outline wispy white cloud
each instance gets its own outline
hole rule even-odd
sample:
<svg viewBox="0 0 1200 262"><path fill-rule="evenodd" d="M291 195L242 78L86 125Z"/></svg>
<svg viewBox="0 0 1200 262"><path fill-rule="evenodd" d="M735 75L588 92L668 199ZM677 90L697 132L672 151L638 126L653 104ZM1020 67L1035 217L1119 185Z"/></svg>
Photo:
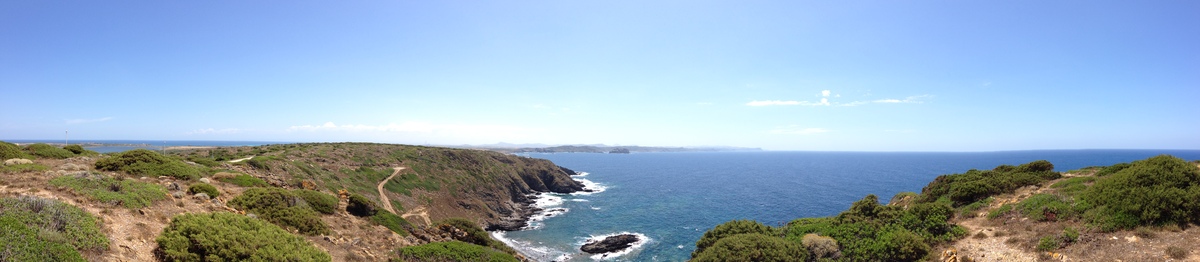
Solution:
<svg viewBox="0 0 1200 262"><path fill-rule="evenodd" d="M919 95L915 96L910 96L903 99L896 99L890 98L884 99L880 99L868 101L856 101L847 103L837 104L840 106L856 106L874 103L887 104L919 104L923 103L927 101L933 97L932 95Z"/></svg>
<svg viewBox="0 0 1200 262"><path fill-rule="evenodd" d="M773 129L767 132L771 134L794 135L809 135L830 132L831 130L823 128L814 128L810 127L806 128L795 125Z"/></svg>
<svg viewBox="0 0 1200 262"><path fill-rule="evenodd" d="M239 133L242 131L241 129L233 128L218 129L211 128L199 129L184 133L187 135L193 135L214 134L230 134Z"/></svg>
<svg viewBox="0 0 1200 262"><path fill-rule="evenodd" d="M865 101L858 101L844 102L830 101L830 98L840 98L842 95L834 93L830 90L822 90L819 94L820 99L816 102L791 100L754 100L745 104L748 106L753 106L757 107L766 106L843 106L848 107L857 106L875 103L887 104L906 103L920 104L932 98L932 95L924 95L910 96L903 99L899 99L889 98Z"/></svg>
<svg viewBox="0 0 1200 262"><path fill-rule="evenodd" d="M831 91L829 90L822 90L821 93L822 96L825 97L829 97L831 95Z"/></svg>
<svg viewBox="0 0 1200 262"><path fill-rule="evenodd" d="M113 117L102 117L104 118L88 119L67 119L65 120L66 124L79 124L92 123L108 121L113 119Z"/></svg>

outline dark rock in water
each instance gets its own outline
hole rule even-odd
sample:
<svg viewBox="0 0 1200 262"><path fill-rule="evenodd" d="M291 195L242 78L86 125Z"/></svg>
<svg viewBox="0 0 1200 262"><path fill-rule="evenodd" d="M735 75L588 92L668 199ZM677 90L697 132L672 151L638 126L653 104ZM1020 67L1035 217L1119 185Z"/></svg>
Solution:
<svg viewBox="0 0 1200 262"><path fill-rule="evenodd" d="M581 247L581 251L592 254L606 253L618 251L631 247L633 243L638 242L638 237L631 234L621 234L623 235L610 236L600 241L587 243Z"/></svg>
<svg viewBox="0 0 1200 262"><path fill-rule="evenodd" d="M524 219L520 218L515 219L503 219L494 223L488 225L485 229L487 231L517 231L529 225Z"/></svg>

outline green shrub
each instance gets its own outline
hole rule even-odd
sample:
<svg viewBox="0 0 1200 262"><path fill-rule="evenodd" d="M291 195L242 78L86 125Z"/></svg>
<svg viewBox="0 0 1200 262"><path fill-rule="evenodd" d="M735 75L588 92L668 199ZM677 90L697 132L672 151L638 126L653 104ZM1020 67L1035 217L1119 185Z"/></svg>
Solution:
<svg viewBox="0 0 1200 262"><path fill-rule="evenodd" d="M1131 166L1131 163L1120 163L1114 165L1102 168L1097 172L1095 176L1100 177L1108 176L1109 175L1114 174L1122 170Z"/></svg>
<svg viewBox="0 0 1200 262"><path fill-rule="evenodd" d="M1051 185L1051 188L1058 188L1058 192L1062 193L1069 196L1073 196L1085 190L1087 187L1086 183L1090 183L1095 181L1096 177L1073 177L1054 183L1056 184Z"/></svg>
<svg viewBox="0 0 1200 262"><path fill-rule="evenodd" d="M21 164L5 166L0 167L0 173L14 173L29 172L44 171L49 169L45 166L36 163L32 164Z"/></svg>
<svg viewBox="0 0 1200 262"><path fill-rule="evenodd" d="M992 202L994 201L994 198L989 197L979 201L963 206L959 208L959 215L965 217L975 217L978 210L988 206Z"/></svg>
<svg viewBox="0 0 1200 262"><path fill-rule="evenodd" d="M70 151L43 143L39 143L35 144L29 145L23 149L31 154L39 157L60 159L69 158L76 155Z"/></svg>
<svg viewBox="0 0 1200 262"><path fill-rule="evenodd" d="M76 261L81 262L85 261L78 251L63 243L44 240L39 236L39 231L29 227L14 218L5 216L0 216L0 261Z"/></svg>
<svg viewBox="0 0 1200 262"><path fill-rule="evenodd" d="M445 220L436 223L436 224L454 227L467 233L464 237L460 238L456 237L455 240L461 241L478 245L485 246L511 254L516 254L516 251L502 242L499 241L492 238L488 232L474 222L461 218L450 218Z"/></svg>
<svg viewBox="0 0 1200 262"><path fill-rule="evenodd" d="M812 233L831 237L837 241L843 258L850 261L902 261L918 259L928 254L931 245L955 240L966 235L965 229L948 223L955 211L944 203L922 203L910 205L907 209L902 207L880 205L872 194L863 199L854 203L851 208L835 217L797 219L787 224L784 229L786 239L796 242L803 242L803 236Z"/></svg>
<svg viewBox="0 0 1200 262"><path fill-rule="evenodd" d="M1059 239L1051 236L1046 236L1041 238L1040 238L1036 248L1039 251L1050 251L1058 249L1060 245Z"/></svg>
<svg viewBox="0 0 1200 262"><path fill-rule="evenodd" d="M311 208L304 200L293 192L280 188L252 188L247 190L240 195L228 201L230 206L255 214L262 219L288 229L293 229L307 235L328 234L330 231L328 227L319 217L318 213Z"/></svg>
<svg viewBox="0 0 1200 262"><path fill-rule="evenodd" d="M1200 222L1200 202L1190 201L1200 197L1200 168L1181 159L1167 155L1161 155L1144 160L1136 161L1114 173L1096 181L1094 185L1087 189L1078 196L1090 209L1084 215L1103 230L1130 229L1142 225L1151 225L1182 224Z"/></svg>
<svg viewBox="0 0 1200 262"><path fill-rule="evenodd" d="M349 196L347 210L351 214L356 216L365 217L372 216L378 213L378 208L376 204L362 195L354 194Z"/></svg>
<svg viewBox="0 0 1200 262"><path fill-rule="evenodd" d="M1051 221L1066 220L1075 216L1074 210L1071 203L1067 200L1059 196L1048 194L1036 194L1022 201L1018 204L1018 208L1022 214L1031 219L1039 221Z"/></svg>
<svg viewBox="0 0 1200 262"><path fill-rule="evenodd" d="M77 145L68 145L63 147L63 149L69 151L74 154L76 155L80 155L91 156L99 155L99 153L95 151L88 150L79 145L75 144Z"/></svg>
<svg viewBox="0 0 1200 262"><path fill-rule="evenodd" d="M304 189L293 190L294 193L305 201L309 207L318 212L326 214L334 214L339 204L339 199L334 196L317 191Z"/></svg>
<svg viewBox="0 0 1200 262"><path fill-rule="evenodd" d="M0 141L0 161L16 158L21 158L28 159L32 157L22 151L20 147L14 144Z"/></svg>
<svg viewBox="0 0 1200 262"><path fill-rule="evenodd" d="M394 258L390 261L446 261L469 262L515 262L519 260L509 254L484 247L463 242L455 241L439 242L399 248L397 251L399 258Z"/></svg>
<svg viewBox="0 0 1200 262"><path fill-rule="evenodd" d="M740 234L755 233L769 235L774 235L774 230L770 227L756 221L748 220L733 220L719 225L705 233L696 243L696 248L692 255L694 259L700 253L717 242L722 238Z"/></svg>
<svg viewBox="0 0 1200 262"><path fill-rule="evenodd" d="M331 261L330 256L298 236L289 233L277 226L244 216L225 212L185 214L175 217L156 240L159 246L155 253L158 258L167 261Z"/></svg>
<svg viewBox="0 0 1200 262"><path fill-rule="evenodd" d="M188 188L188 192L192 194L204 193L211 197L216 197L220 195L220 192L213 186L209 184L203 183L197 183L192 185Z"/></svg>
<svg viewBox="0 0 1200 262"><path fill-rule="evenodd" d="M201 170L183 162L182 160L162 155L156 152L144 149L136 149L114 155L114 156L102 159L95 163L95 168L99 170L112 171L120 171L139 176L169 176L181 179L195 179L201 177Z"/></svg>
<svg viewBox="0 0 1200 262"><path fill-rule="evenodd" d="M944 197L948 198L955 207L969 204L997 194L1010 193L1021 187L1038 184L1045 181L1060 178L1060 174L1052 171L1054 165L1044 160L1039 160L1015 167L1007 166L1000 166L993 170L971 170L962 174L943 175L936 178L924 188L917 202L926 203L935 202Z"/></svg>
<svg viewBox="0 0 1200 262"><path fill-rule="evenodd" d="M245 174L238 174L231 178L225 178L217 179L220 181L237 185L243 187L268 187L271 185L261 179Z"/></svg>
<svg viewBox="0 0 1200 262"><path fill-rule="evenodd" d="M23 196L16 198L0 198L0 218L9 219L38 232L37 236L41 240L67 245L73 249L94 251L107 249L109 240L101 230L98 220L93 216L80 208L54 200L28 196Z"/></svg>
<svg viewBox="0 0 1200 262"><path fill-rule="evenodd" d="M409 235L408 230L412 228L412 226L408 221L397 215L389 212L379 212L369 218L370 220L376 224L381 225L402 236L406 236Z"/></svg>
<svg viewBox="0 0 1200 262"><path fill-rule="evenodd" d="M994 219L1012 210L1013 210L1013 206L1010 204L1004 204L998 208L991 211L987 214L987 219Z"/></svg>
<svg viewBox="0 0 1200 262"><path fill-rule="evenodd" d="M777 261L782 262L789 261L802 262L807 260L809 255L806 249L796 243L779 238L757 233L738 234L722 238L695 256L692 261L702 262L709 261Z"/></svg>
<svg viewBox="0 0 1200 262"><path fill-rule="evenodd" d="M1063 242L1070 243L1072 243L1078 240L1080 233L1072 227L1065 227L1062 236Z"/></svg>
<svg viewBox="0 0 1200 262"><path fill-rule="evenodd" d="M133 209L147 207L155 201L164 199L168 197L166 189L159 185L135 180L119 180L99 174L89 173L79 176L61 176L50 180L50 185L69 188L78 193L85 195L96 201L118 205Z"/></svg>
<svg viewBox="0 0 1200 262"><path fill-rule="evenodd" d="M208 167L216 167L221 165L221 163L211 158L199 157L190 157L186 160Z"/></svg>

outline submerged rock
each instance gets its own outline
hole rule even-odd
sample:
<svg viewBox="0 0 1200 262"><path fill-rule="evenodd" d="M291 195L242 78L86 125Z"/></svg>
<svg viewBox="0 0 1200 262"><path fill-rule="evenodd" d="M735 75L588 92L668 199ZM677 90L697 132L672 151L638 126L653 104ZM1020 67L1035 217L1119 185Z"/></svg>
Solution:
<svg viewBox="0 0 1200 262"><path fill-rule="evenodd" d="M600 241L592 242L583 245L580 249L581 251L592 254L607 253L618 251L632 247L632 244L638 241L638 237L636 235L628 234L621 234L623 235L610 236Z"/></svg>

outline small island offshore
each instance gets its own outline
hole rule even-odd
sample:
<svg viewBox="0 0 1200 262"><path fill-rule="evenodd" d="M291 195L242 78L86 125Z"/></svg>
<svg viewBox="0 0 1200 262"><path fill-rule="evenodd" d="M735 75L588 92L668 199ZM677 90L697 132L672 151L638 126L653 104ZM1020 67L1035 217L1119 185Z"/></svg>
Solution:
<svg viewBox="0 0 1200 262"><path fill-rule="evenodd" d="M77 145L17 144L0 143L0 228L0 261L195 261L200 260L343 261L546 261L526 256L487 232L523 230L541 209L536 204L543 194L587 193L594 190L573 177L584 175L545 160L482 150L362 143L311 143L256 146L195 148L162 153L141 149L103 155ZM1180 261L1197 257L1200 213L1200 162L1162 155L1128 163L1059 172L1046 160L939 176L920 191L896 194L884 205L876 195L867 195L836 216L796 219L777 227L741 219L713 226L696 241L691 261L1136 261L1150 258ZM599 260L646 243L646 236L628 232L590 238L576 247Z"/></svg>

